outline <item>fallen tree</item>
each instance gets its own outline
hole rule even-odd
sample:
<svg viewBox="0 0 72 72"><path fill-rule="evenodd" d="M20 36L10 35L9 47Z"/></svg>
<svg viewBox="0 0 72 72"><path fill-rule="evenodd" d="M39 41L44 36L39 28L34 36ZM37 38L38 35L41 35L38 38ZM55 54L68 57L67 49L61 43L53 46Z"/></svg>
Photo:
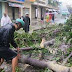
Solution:
<svg viewBox="0 0 72 72"><path fill-rule="evenodd" d="M36 47L32 48L34 47L30 47L20 48L20 50L24 51L37 50L41 50L43 45L43 48L47 46L53 45L55 40L53 39L49 41L45 41L43 38L42 41L40 45L41 46ZM13 49L15 51L18 49Z"/></svg>
<svg viewBox="0 0 72 72"><path fill-rule="evenodd" d="M20 59L19 58L19 62L26 64L28 64L32 66L44 69L47 68L51 69L52 71L59 72L72 72L72 67L68 67L57 64L51 61L49 61L45 62L47 61L41 61L36 59L28 58L23 55L22 55Z"/></svg>
<svg viewBox="0 0 72 72"><path fill-rule="evenodd" d="M69 67L63 66L53 62L54 61L46 61L48 62L44 61L35 59L33 59L29 57L25 57L23 54L19 60L20 63L24 64L28 64L35 67L42 68L43 69L48 68L55 72L72 72L72 67ZM52 43L54 43L54 40L51 40L52 42L46 41L45 43L45 40L43 40L40 45L39 48L37 48L38 49L42 49L46 46L50 45L50 42L52 46ZM22 51L35 50L36 50L36 48L28 47L29 48L21 48Z"/></svg>

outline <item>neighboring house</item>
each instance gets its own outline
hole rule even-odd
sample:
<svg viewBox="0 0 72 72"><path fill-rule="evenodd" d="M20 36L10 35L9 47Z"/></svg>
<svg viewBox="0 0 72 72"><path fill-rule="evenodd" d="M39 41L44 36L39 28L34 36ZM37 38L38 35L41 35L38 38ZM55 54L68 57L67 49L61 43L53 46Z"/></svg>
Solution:
<svg viewBox="0 0 72 72"><path fill-rule="evenodd" d="M4 12L7 12L9 16L12 20L16 20L15 19L20 17L22 12L22 10L20 9L24 8L24 4L23 6L24 0L0 0L0 20Z"/></svg>

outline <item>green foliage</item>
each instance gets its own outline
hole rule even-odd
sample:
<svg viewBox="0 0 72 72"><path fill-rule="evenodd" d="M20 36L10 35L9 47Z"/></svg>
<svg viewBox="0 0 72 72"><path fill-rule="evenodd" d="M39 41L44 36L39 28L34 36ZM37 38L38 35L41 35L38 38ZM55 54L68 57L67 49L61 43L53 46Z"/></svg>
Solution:
<svg viewBox="0 0 72 72"><path fill-rule="evenodd" d="M67 20L66 24L70 26L72 26L72 14L68 20Z"/></svg>
<svg viewBox="0 0 72 72"><path fill-rule="evenodd" d="M67 42L72 43L72 32L69 32L67 37L67 41L65 42L69 43Z"/></svg>
<svg viewBox="0 0 72 72"><path fill-rule="evenodd" d="M65 27L65 31L67 32L71 32L72 26L72 14L69 19L67 21Z"/></svg>
<svg viewBox="0 0 72 72"><path fill-rule="evenodd" d="M16 72L21 72L19 67L16 67Z"/></svg>
<svg viewBox="0 0 72 72"><path fill-rule="evenodd" d="M48 3L51 4L52 4L52 0L48 0Z"/></svg>
<svg viewBox="0 0 72 72"><path fill-rule="evenodd" d="M34 45L36 42L39 43L41 42L41 39L38 34L34 32L31 34L26 33L22 34L20 34L16 32L15 31L15 35L13 36L15 36L15 40L19 47L25 47Z"/></svg>
<svg viewBox="0 0 72 72"><path fill-rule="evenodd" d="M44 71L40 71L43 72L53 72L49 69L47 67Z"/></svg>
<svg viewBox="0 0 72 72"><path fill-rule="evenodd" d="M72 58L70 58L69 60L68 58L68 63L70 64L68 64L71 68L72 64Z"/></svg>
<svg viewBox="0 0 72 72"><path fill-rule="evenodd" d="M71 47L67 49L68 56L72 51L72 47Z"/></svg>
<svg viewBox="0 0 72 72"><path fill-rule="evenodd" d="M69 19L67 21L65 26L64 27L64 31L67 38L66 44L72 37L72 14ZM72 43L72 40L69 42Z"/></svg>
<svg viewBox="0 0 72 72"><path fill-rule="evenodd" d="M71 56L68 60L68 64L67 62L66 66L70 66L71 68L72 64L72 58ZM69 55L72 51L72 47L71 47L67 49L67 55L65 56L69 56Z"/></svg>
<svg viewBox="0 0 72 72"><path fill-rule="evenodd" d="M58 61L60 60L60 57L54 57L53 60Z"/></svg>
<svg viewBox="0 0 72 72"><path fill-rule="evenodd" d="M57 1L49 0L48 0L48 3L51 4L51 5L56 7L57 5L58 7L58 2Z"/></svg>
<svg viewBox="0 0 72 72"><path fill-rule="evenodd" d="M0 69L0 72L5 72L3 68L1 71Z"/></svg>

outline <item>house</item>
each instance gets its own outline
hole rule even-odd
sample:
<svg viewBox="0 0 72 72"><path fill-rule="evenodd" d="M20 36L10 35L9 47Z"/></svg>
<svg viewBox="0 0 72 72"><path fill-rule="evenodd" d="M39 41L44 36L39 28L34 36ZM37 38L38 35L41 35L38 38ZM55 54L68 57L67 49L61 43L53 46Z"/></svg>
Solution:
<svg viewBox="0 0 72 72"><path fill-rule="evenodd" d="M7 12L9 16L12 20L16 20L15 19L20 17L22 13L22 8L24 8L24 4L23 6L24 0L0 0L0 20L4 12Z"/></svg>

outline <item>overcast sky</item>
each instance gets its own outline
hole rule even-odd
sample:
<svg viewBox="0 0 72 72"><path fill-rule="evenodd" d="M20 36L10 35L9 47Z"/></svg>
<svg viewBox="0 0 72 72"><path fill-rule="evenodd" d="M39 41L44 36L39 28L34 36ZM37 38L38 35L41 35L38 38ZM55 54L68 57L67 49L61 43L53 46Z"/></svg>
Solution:
<svg viewBox="0 0 72 72"><path fill-rule="evenodd" d="M58 0L61 2L66 5L72 5L72 0Z"/></svg>

